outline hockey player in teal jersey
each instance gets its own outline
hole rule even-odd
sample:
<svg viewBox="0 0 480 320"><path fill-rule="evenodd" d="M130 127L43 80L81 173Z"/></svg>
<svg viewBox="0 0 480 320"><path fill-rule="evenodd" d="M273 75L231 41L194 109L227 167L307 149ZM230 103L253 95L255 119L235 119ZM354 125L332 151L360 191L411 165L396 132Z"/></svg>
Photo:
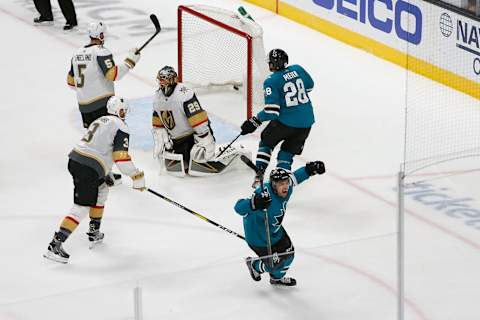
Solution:
<svg viewBox="0 0 480 320"><path fill-rule="evenodd" d="M290 171L294 155L301 155L304 145L314 121L313 107L308 94L314 87L314 82L310 75L299 65L288 65L288 55L282 49L274 49L269 52L268 59L269 67L272 73L264 82L265 108L255 116L245 121L241 127L243 135L253 133L262 122L271 121L262 132L256 160L256 167L263 173L269 165L271 154L276 145L282 142L277 158L277 166ZM254 186L258 185L258 174Z"/></svg>
<svg viewBox="0 0 480 320"><path fill-rule="evenodd" d="M288 235L282 225L287 205L293 191L293 186L299 184L316 174L323 174L325 170L324 162L318 161L308 163L292 174L283 168L276 168L270 172L270 181L264 185L264 189L257 188L251 198L242 199L238 200L234 208L237 213L243 217L243 221L246 241L249 246L260 258L247 257L246 261L251 277L256 281L260 281L262 273L266 272L270 273L270 283L274 285L295 286L296 280L285 275L294 258L294 248ZM267 211L272 257L268 257L268 243L265 220L266 215L263 210Z"/></svg>

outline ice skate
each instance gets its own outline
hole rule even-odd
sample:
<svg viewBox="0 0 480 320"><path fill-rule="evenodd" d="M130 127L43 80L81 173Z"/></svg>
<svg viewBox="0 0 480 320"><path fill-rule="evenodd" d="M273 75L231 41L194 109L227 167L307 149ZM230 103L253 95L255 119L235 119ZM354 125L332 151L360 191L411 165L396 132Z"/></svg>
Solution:
<svg viewBox="0 0 480 320"><path fill-rule="evenodd" d="M254 269L253 264L254 261L252 257L248 257L244 260L246 260L246 264L248 268L249 272L251 276L254 281L260 281L261 279L261 274Z"/></svg>
<svg viewBox="0 0 480 320"><path fill-rule="evenodd" d="M55 233L53 238L48 247L47 251L43 256L48 259L57 262L65 264L67 263L69 258L69 254L64 251L62 246L62 242L60 240L58 236L58 233Z"/></svg>
<svg viewBox="0 0 480 320"><path fill-rule="evenodd" d="M293 278L288 277L284 277L280 279L278 279L270 278L270 284L277 286L295 286L296 284L296 280Z"/></svg>
<svg viewBox="0 0 480 320"><path fill-rule="evenodd" d="M92 231L85 233L88 235L89 245L89 249L92 249L103 242L104 237L104 233L101 232L97 230L96 231Z"/></svg>

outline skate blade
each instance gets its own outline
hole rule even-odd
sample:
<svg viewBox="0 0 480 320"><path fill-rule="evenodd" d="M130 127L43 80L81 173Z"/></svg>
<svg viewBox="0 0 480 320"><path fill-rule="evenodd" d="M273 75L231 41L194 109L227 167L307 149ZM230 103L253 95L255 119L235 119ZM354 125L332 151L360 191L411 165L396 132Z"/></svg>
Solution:
<svg viewBox="0 0 480 320"><path fill-rule="evenodd" d="M102 243L103 243L103 239L99 239L101 240L91 241L90 240L89 249L93 249Z"/></svg>
<svg viewBox="0 0 480 320"><path fill-rule="evenodd" d="M60 263L65 264L68 262L68 258L63 258L58 256L54 254L49 251L47 253L43 254L43 257L52 261Z"/></svg>
<svg viewBox="0 0 480 320"><path fill-rule="evenodd" d="M52 21L45 21L47 22L36 23L32 24L36 27L41 27L54 26L54 22Z"/></svg>

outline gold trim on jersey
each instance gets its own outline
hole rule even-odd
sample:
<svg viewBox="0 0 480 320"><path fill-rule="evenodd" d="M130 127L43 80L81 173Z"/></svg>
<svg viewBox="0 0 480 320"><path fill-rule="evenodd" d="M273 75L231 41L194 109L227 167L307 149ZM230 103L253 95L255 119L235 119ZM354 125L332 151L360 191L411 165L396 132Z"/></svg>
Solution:
<svg viewBox="0 0 480 320"><path fill-rule="evenodd" d="M128 151L115 151L112 153L112 157L114 162L121 161L130 161L131 159L130 154L129 156Z"/></svg>
<svg viewBox="0 0 480 320"><path fill-rule="evenodd" d="M128 58L127 57L124 61L128 66L131 69L133 69L135 66L136 65L134 61Z"/></svg>
<svg viewBox="0 0 480 320"><path fill-rule="evenodd" d="M108 93L102 96L96 97L90 100L85 101L79 101L79 106L88 105L105 98L110 97L114 95L113 91L112 93Z"/></svg>
<svg viewBox="0 0 480 320"><path fill-rule="evenodd" d="M73 76L68 73L67 76L67 84L70 86L74 86L74 87L76 86L75 81Z"/></svg>
<svg viewBox="0 0 480 320"><path fill-rule="evenodd" d="M76 220L69 216L66 216L63 220L60 226L60 227L72 232L75 230L79 223Z"/></svg>
<svg viewBox="0 0 480 320"><path fill-rule="evenodd" d="M169 110L159 112L162 114L160 114L161 120L163 124L167 129L172 130L175 126L175 120L173 114L173 112Z"/></svg>
<svg viewBox="0 0 480 320"><path fill-rule="evenodd" d="M89 153L82 151L76 148L74 148L73 151L74 151L80 155L94 160L98 162L104 171L104 175L106 175L109 171L101 158L98 157Z"/></svg>
<svg viewBox="0 0 480 320"><path fill-rule="evenodd" d="M104 207L91 207L89 213L89 217L92 218L101 219L103 217Z"/></svg>
<svg viewBox="0 0 480 320"><path fill-rule="evenodd" d="M188 121L191 127L193 128L209 120L206 112L204 111L201 112L192 116L188 118Z"/></svg>
<svg viewBox="0 0 480 320"><path fill-rule="evenodd" d="M160 118L161 117L156 116L152 116L152 126L155 127L159 128L163 128L164 126Z"/></svg>
<svg viewBox="0 0 480 320"><path fill-rule="evenodd" d="M118 67L116 66L111 67L113 68L108 69L106 73L105 72L105 77L106 79L111 81L115 81L118 74Z"/></svg>

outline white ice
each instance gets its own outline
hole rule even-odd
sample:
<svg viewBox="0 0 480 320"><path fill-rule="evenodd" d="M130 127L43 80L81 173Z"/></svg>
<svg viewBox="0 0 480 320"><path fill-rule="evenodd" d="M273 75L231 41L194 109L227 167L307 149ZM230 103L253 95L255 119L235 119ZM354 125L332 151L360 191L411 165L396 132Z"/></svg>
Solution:
<svg viewBox="0 0 480 320"><path fill-rule="evenodd" d="M69 34L62 31L63 19L54 0L56 22L53 27L34 27L31 22L36 12L30 0L5 0L0 3L0 26L3 31L0 65L0 139L3 151L0 162L0 319L133 319L133 288L142 287L144 319L346 319L383 320L396 318L396 175L403 156L403 110L405 99L405 70L265 10L234 0L203 0L202 3L232 9L244 4L263 27L266 48L282 47L288 52L292 63L299 63L313 75L316 85L311 95L315 108L316 121L302 156L295 158L295 168L317 159L326 162L327 174L313 178L297 188L289 204L284 224L296 248L295 259L289 274L299 281L296 288L271 288L266 275L259 284L250 279L243 258L253 253L242 241L151 194L133 191L127 177L122 185L111 189L102 225L106 237L102 246L89 251L86 234L87 224L84 220L64 246L72 257L67 265L59 265L42 257L55 230L72 205L72 182L66 167L68 153L83 134L74 93L66 85L65 80L72 51L88 42L84 32L87 21L102 17L109 26L109 37L106 44L119 62L131 47L136 47L148 38L152 30L132 29L132 21L148 21L148 14L156 13L165 30L143 51L137 67L116 85L116 93L132 100L132 112L128 119L132 132L132 155L136 165L145 171L149 187L231 229L243 234L241 218L232 211L235 200L249 195L252 173L244 167L217 177L179 179L161 173L151 155L150 118L150 98L155 88L155 72L164 65L176 65L176 8L180 1L127 0L101 1L75 0L80 30ZM480 292L480 228L474 216L448 215L413 192L406 196L406 319L439 320L477 320ZM245 113L238 94L229 92L203 93L198 95L205 108L210 111L220 142L226 142L237 134ZM430 188L453 199L472 198L466 202L471 209L480 209L477 171L457 178L429 180ZM424 84L456 97L462 94L419 77ZM259 135L251 135L240 141L255 154Z"/></svg>

